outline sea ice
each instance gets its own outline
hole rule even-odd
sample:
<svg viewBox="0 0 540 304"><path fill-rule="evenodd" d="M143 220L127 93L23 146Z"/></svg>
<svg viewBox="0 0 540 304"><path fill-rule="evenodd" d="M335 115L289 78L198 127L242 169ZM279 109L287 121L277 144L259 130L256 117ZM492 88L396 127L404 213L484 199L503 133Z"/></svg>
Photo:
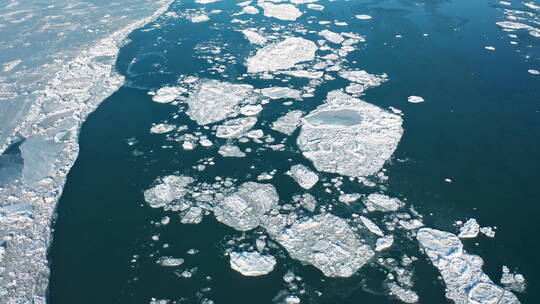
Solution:
<svg viewBox="0 0 540 304"><path fill-rule="evenodd" d="M160 134L167 133L175 129L176 127L175 125L169 124L165 124L161 123L163 124L157 124L151 127L150 132L151 133L156 134Z"/></svg>
<svg viewBox="0 0 540 304"><path fill-rule="evenodd" d="M345 39L343 36L337 33L327 30L323 30L319 32L319 35L323 37L327 40L333 43L338 44L342 43Z"/></svg>
<svg viewBox="0 0 540 304"><path fill-rule="evenodd" d="M503 266L502 268L502 272L501 283L511 290L518 292L524 292L526 288L526 282L524 276L521 274L515 273L511 273L508 267L507 266Z"/></svg>
<svg viewBox="0 0 540 304"><path fill-rule="evenodd" d="M228 195L214 207L214 213L217 220L239 231L247 231L259 226L261 216L275 207L279 199L278 195L275 189L272 185L252 182L246 182L240 186L237 192Z"/></svg>
<svg viewBox="0 0 540 304"><path fill-rule="evenodd" d="M408 98L408 102L411 103L421 103L425 101L424 98L423 98L419 96L409 96Z"/></svg>
<svg viewBox="0 0 540 304"><path fill-rule="evenodd" d="M293 21L302 15L302 12L292 4L275 4L268 2L262 2L257 5L264 9L264 15L267 17L273 17L282 20L286 20Z"/></svg>
<svg viewBox="0 0 540 304"><path fill-rule="evenodd" d="M188 185L194 182L194 179L188 176L179 175L181 176L170 175L162 178L162 182L153 187L149 189L144 191L144 197L146 202L153 208L158 208L163 207L173 202L173 201L182 199L186 194L188 192L186 188Z"/></svg>
<svg viewBox="0 0 540 304"><path fill-rule="evenodd" d="M271 99L278 99L287 98L300 99L300 91L286 87L269 87L271 88L267 88L261 89L261 94Z"/></svg>
<svg viewBox="0 0 540 304"><path fill-rule="evenodd" d="M274 257L270 255L262 255L258 252L231 252L230 255L230 264L232 269L240 273L245 276L258 276L267 274L271 272L274 268L276 264L276 261Z"/></svg>
<svg viewBox="0 0 540 304"><path fill-rule="evenodd" d="M168 86L167 87L163 87L156 91L155 95L153 97L152 95L152 100L157 103L169 103L177 99L181 94L186 92L186 89L180 87Z"/></svg>
<svg viewBox="0 0 540 304"><path fill-rule="evenodd" d="M182 265L184 263L184 259L180 258L176 258L168 256L163 256L165 257L161 257L155 262L158 264L162 266L169 267L174 267Z"/></svg>
<svg viewBox="0 0 540 304"><path fill-rule="evenodd" d="M301 110L294 110L289 112L283 116L279 117L276 121L272 123L271 128L272 129L287 135L292 135L297 128L301 121L301 119L304 114Z"/></svg>
<svg viewBox="0 0 540 304"><path fill-rule="evenodd" d="M384 235L383 231L372 221L369 219L363 216L360 216L360 219L363 225L372 233L380 237L383 237Z"/></svg>
<svg viewBox="0 0 540 304"><path fill-rule="evenodd" d="M313 60L315 57L315 51L317 50L317 46L311 41L297 37L289 37L281 41L264 47L258 50L255 55L247 59L247 67L249 73L255 73L259 72L280 70L292 68L296 64L300 62L309 61Z"/></svg>
<svg viewBox="0 0 540 304"><path fill-rule="evenodd" d="M218 153L219 154L224 157L245 157L246 155L245 153L241 151L239 147L232 145L224 145L219 148Z"/></svg>
<svg viewBox="0 0 540 304"><path fill-rule="evenodd" d="M289 253L291 257L305 263L311 264L321 270L325 276L332 277L349 277L369 261L374 254L370 247L357 238L356 234L351 229L345 220L330 214L326 213L307 218L301 219L292 224L290 227L273 236Z"/></svg>
<svg viewBox="0 0 540 304"><path fill-rule="evenodd" d="M304 189L310 189L318 182L319 178L317 174L309 169L303 165L297 164L298 165L293 165L287 173L289 175Z"/></svg>
<svg viewBox="0 0 540 304"><path fill-rule="evenodd" d="M355 15L356 18L360 20L365 20L372 19L372 16L364 14L358 14L360 15Z"/></svg>
<svg viewBox="0 0 540 304"><path fill-rule="evenodd" d="M229 117L236 116L239 110L239 105L244 102L247 102L252 96L251 92L254 87L244 84L234 84L226 82L222 82L215 80L206 80L199 84L195 90L189 94L187 101L189 107L187 114L200 125L204 125L217 122L225 119Z"/></svg>
<svg viewBox="0 0 540 304"><path fill-rule="evenodd" d="M338 72L339 76L352 82L362 85L364 88L364 90L369 88L378 86L382 84L383 82L387 81L388 77L386 74L377 75L371 74L363 70L354 70L350 71L342 71Z"/></svg>
<svg viewBox="0 0 540 304"><path fill-rule="evenodd" d="M242 32L246 38L247 39L248 39L250 43L255 44L263 45L264 44L268 41L267 40L265 37L254 31L252 30L246 29L242 31Z"/></svg>
<svg viewBox="0 0 540 304"><path fill-rule="evenodd" d="M245 6L244 8L243 6L242 12L247 14L251 14L254 15L259 13L259 11L256 7L252 6Z"/></svg>
<svg viewBox="0 0 540 304"><path fill-rule="evenodd" d="M401 117L370 104L350 96L340 91L333 91L328 94L326 103L317 108L302 119L302 125L300 134L297 139L297 143L306 158L312 161L316 169L320 171L340 174L353 177L366 176L376 173L390 157L396 148L403 133Z"/></svg>
<svg viewBox="0 0 540 304"><path fill-rule="evenodd" d="M381 211L385 212L396 211L404 205L400 200L396 198L392 198L386 195L377 193L373 193L368 196L363 202L367 209L367 210L371 212L376 211Z"/></svg>
<svg viewBox="0 0 540 304"><path fill-rule="evenodd" d="M478 236L480 226L479 225L476 220L477 219L470 219L460 228L460 232L458 236L460 238L474 238Z"/></svg>
<svg viewBox="0 0 540 304"><path fill-rule="evenodd" d="M209 21L210 19L207 15L203 14L198 14L191 17L191 22L194 23L199 23Z"/></svg>
<svg viewBox="0 0 540 304"><path fill-rule="evenodd" d="M352 203L357 201L362 195L358 193L352 193L350 194L342 194L338 197L338 201L347 204Z"/></svg>
<svg viewBox="0 0 540 304"><path fill-rule="evenodd" d="M257 117L244 117L242 118L232 119L227 121L223 124L218 126L216 134L216 137L221 138L237 138L242 136L246 132L252 128L257 122Z"/></svg>
<svg viewBox="0 0 540 304"><path fill-rule="evenodd" d="M409 289L400 286L394 283L388 283L387 285L390 291L396 298L405 303L417 303L419 299L417 293Z"/></svg>
<svg viewBox="0 0 540 304"><path fill-rule="evenodd" d="M381 251L391 247L393 245L394 237L391 235L387 236L381 237L376 240L376 246L375 250L377 251Z"/></svg>
<svg viewBox="0 0 540 304"><path fill-rule="evenodd" d="M465 253L463 249L463 245L458 237L451 233L437 230L430 228L423 228L418 231L416 238L433 264L439 271L446 286L446 297L452 300L456 303L503 304L519 304L520 302L514 294L494 284L491 280L482 270L483 260L478 256Z"/></svg>

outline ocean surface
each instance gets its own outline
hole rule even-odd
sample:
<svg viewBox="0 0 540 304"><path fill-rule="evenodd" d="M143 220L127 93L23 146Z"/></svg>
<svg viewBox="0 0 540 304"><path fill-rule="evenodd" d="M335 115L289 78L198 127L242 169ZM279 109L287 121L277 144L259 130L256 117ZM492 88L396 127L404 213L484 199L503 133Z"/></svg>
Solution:
<svg viewBox="0 0 540 304"><path fill-rule="evenodd" d="M445 297L446 283L418 244L414 230L393 230L394 242L390 248L375 252L375 256L351 277L331 278L312 265L291 258L282 245L268 237L264 254L274 256L277 264L269 274L253 277L245 276L230 267L230 251L255 251L255 240L267 234L262 227L243 232L219 222L209 210L199 224L181 224L181 212L150 207L143 194L167 175L187 175L199 183L229 178L236 187L254 180L262 173L276 170L272 179L258 182L272 184L278 193L280 206L291 203L294 194L309 192L319 201L316 213L329 212L348 221L365 210L362 200L348 204L338 201L339 192L364 194L381 193L400 199L425 226L458 235L460 222L474 217L482 227L494 227L494 238L481 233L476 238L462 239L465 251L483 258L483 272L499 286L503 265L525 277L527 288L521 293L513 291L521 303L540 303L540 265L538 261L540 226L540 74L540 39L530 27L510 31L496 22L517 21L538 29L540 8L520 2L474 1L460 0L316 1L325 8L320 10L296 3L302 14L293 21L264 16L261 6L258 14L237 14L243 10L234 0L203 4L176 0L167 12L153 22L131 33L115 65L127 83L98 106L80 130L80 153L67 178L53 226L53 241L48 253L51 270L48 297L48 304L73 303L180 303L296 303L297 298L303 303L401 303L388 289L389 281L416 292L420 303L454 303ZM373 75L387 75L387 81L367 89L357 98L381 108L401 114L403 134L395 152L384 164L383 174L368 175L367 182L351 181L346 177L336 186L340 174L319 171L296 144L299 129L289 136L269 128L276 119L295 109L308 113L323 105L329 92L345 88L351 83L329 68L320 70L333 77L318 77L319 83L286 75L247 73L246 61L260 49L294 35L318 43L317 59L340 47L317 34L324 29L337 33L352 33L362 36L340 59L326 58L344 70L364 70ZM253 129L259 129L284 146L280 149L269 148L270 142L216 137L215 122L205 128L189 117L186 99L190 92L168 104L152 101L153 94L162 87L182 85L188 76L225 82L248 84L257 89L284 86L311 93L301 97L276 99L264 104ZM285 173L295 164L303 164L321 179L311 190L304 190ZM224 157L217 151L225 144L234 144L246 153L244 157ZM251 43L240 31L250 28L269 39L264 46ZM155 262L164 255L184 259L182 266L165 267ZM174 124L176 130L158 135L149 131L157 123ZM208 137L213 145L205 147L185 134ZM408 102L408 96L420 96L426 101L419 103ZM374 215L372 220L385 228L383 216ZM283 278L289 271L297 276L291 283ZM313 216L310 212L298 211L299 218ZM207 21L196 22L199 15L209 16ZM193 149L186 148L185 141L196 144Z"/></svg>

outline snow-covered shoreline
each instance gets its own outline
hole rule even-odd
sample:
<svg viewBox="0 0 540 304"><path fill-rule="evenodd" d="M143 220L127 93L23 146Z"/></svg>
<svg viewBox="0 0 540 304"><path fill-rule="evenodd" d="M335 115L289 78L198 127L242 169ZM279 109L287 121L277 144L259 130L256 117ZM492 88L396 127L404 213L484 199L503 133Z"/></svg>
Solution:
<svg viewBox="0 0 540 304"><path fill-rule="evenodd" d="M147 4L154 7L150 15L129 24L109 35L95 40L77 56L55 73L44 87L29 93L38 97L27 106L16 110L22 119L9 135L9 140L0 143L0 234L2 241L0 248L0 302L8 304L35 303L45 303L49 272L46 254L51 241L51 222L68 173L79 153L78 134L81 126L88 115L95 110L100 103L118 89L124 82L124 77L115 71L115 65L118 53L130 32L152 21L167 10L173 0L162 0ZM13 142L18 143L8 148Z"/></svg>

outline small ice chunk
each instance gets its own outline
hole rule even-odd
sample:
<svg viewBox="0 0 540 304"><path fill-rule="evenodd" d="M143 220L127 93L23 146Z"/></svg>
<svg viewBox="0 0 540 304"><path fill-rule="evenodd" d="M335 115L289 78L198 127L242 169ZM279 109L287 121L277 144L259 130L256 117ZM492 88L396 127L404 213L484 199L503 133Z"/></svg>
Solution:
<svg viewBox="0 0 540 304"><path fill-rule="evenodd" d="M252 128L257 122L257 117L245 117L243 118L234 119L226 121L224 124L218 126L216 134L216 137L221 138L237 138L242 136L246 132Z"/></svg>
<svg viewBox="0 0 540 304"><path fill-rule="evenodd" d="M407 288L402 287L394 283L388 283L387 285L389 289L393 296L394 296L401 301L405 303L417 303L419 299L417 293Z"/></svg>
<svg viewBox="0 0 540 304"><path fill-rule="evenodd" d="M458 236L460 238L476 238L479 232L479 225L476 220L477 219L470 219L460 228L460 232Z"/></svg>
<svg viewBox="0 0 540 304"><path fill-rule="evenodd" d="M494 51L496 48L492 46L485 46L484 48L487 50Z"/></svg>
<svg viewBox="0 0 540 304"><path fill-rule="evenodd" d="M168 256L162 256L164 257L160 257L156 262L158 264L162 266L169 267L176 267L181 265L184 263L184 259L180 258L176 258Z"/></svg>
<svg viewBox="0 0 540 304"><path fill-rule="evenodd" d="M364 14L358 14L360 15L355 15L355 19L356 18L360 20L365 20L372 19L372 16Z"/></svg>
<svg viewBox="0 0 540 304"><path fill-rule="evenodd" d="M529 73L533 75L540 75L540 71L532 69L529 69L528 72Z"/></svg>
<svg viewBox="0 0 540 304"><path fill-rule="evenodd" d="M311 212L314 212L316 208L317 202L314 196L308 193L304 193L300 199L300 205L307 210Z"/></svg>
<svg viewBox="0 0 540 304"><path fill-rule="evenodd" d="M323 30L318 33L318 34L323 37L327 40L333 43L338 44L342 43L345 40L343 36L337 33L327 30Z"/></svg>
<svg viewBox="0 0 540 304"><path fill-rule="evenodd" d="M409 96L408 98L408 102L411 103L421 103L425 101L424 98L423 98L419 96Z"/></svg>
<svg viewBox="0 0 540 304"><path fill-rule="evenodd" d="M324 10L324 6L323 5L315 4L308 4L307 7L309 9L321 11Z"/></svg>
<svg viewBox="0 0 540 304"><path fill-rule="evenodd" d="M184 224L197 224L201 222L203 218L204 214L204 210L200 207L194 206L188 209L181 217L181 223Z"/></svg>
<svg viewBox="0 0 540 304"><path fill-rule="evenodd" d="M219 148L218 153L219 154L224 157L245 157L246 155L245 153L241 151L239 147L232 145L224 145Z"/></svg>
<svg viewBox="0 0 540 304"><path fill-rule="evenodd" d="M287 98L300 99L301 92L299 90L293 89L286 87L272 87L268 88L265 88L261 90L261 94L271 99L278 99Z"/></svg>
<svg viewBox="0 0 540 304"><path fill-rule="evenodd" d="M264 15L267 17L273 17L282 20L294 21L295 20L302 15L302 12L292 4L275 4L268 2L261 2L258 4L264 11Z"/></svg>
<svg viewBox="0 0 540 304"><path fill-rule="evenodd" d="M152 96L152 100L157 103L169 103L177 99L181 94L187 92L184 88L172 86L166 86L168 87L163 87L156 91L156 95Z"/></svg>
<svg viewBox="0 0 540 304"><path fill-rule="evenodd" d="M287 173L289 175L303 188L307 190L311 188L318 182L319 178L317 174L309 169L303 165L297 164L298 165L293 165Z"/></svg>
<svg viewBox="0 0 540 304"><path fill-rule="evenodd" d="M151 127L150 132L150 133L155 134L160 134L167 133L175 129L176 127L175 125L162 123L161 124L157 124Z"/></svg>
<svg viewBox="0 0 540 304"><path fill-rule="evenodd" d="M200 4L208 4L213 3L221 0L195 0L195 3Z"/></svg>
<svg viewBox="0 0 540 304"><path fill-rule="evenodd" d="M360 219L363 225L372 233L378 236L383 237L384 235L383 231L372 221L369 219L363 216L360 216Z"/></svg>
<svg viewBox="0 0 540 304"><path fill-rule="evenodd" d="M282 74L289 75L295 77L301 78L318 79L324 76L324 72L320 71L297 70L291 70L293 71L285 71L281 72Z"/></svg>
<svg viewBox="0 0 540 304"><path fill-rule="evenodd" d="M265 37L254 31L252 30L246 29L242 31L242 32L246 38L247 39L248 39L250 43L254 44L258 44L261 45L266 43L267 41L267 39Z"/></svg>
<svg viewBox="0 0 540 304"><path fill-rule="evenodd" d="M272 185L252 182L246 182L240 186L237 192L228 195L214 207L214 213L217 220L239 231L247 231L259 226L262 215L268 212L276 206L279 199L278 195L275 189Z"/></svg>
<svg viewBox="0 0 540 304"><path fill-rule="evenodd" d="M301 119L304 114L301 110L294 110L289 112L283 116L279 117L276 121L272 123L271 129L272 129L287 135L292 135L297 128L300 123Z"/></svg>
<svg viewBox="0 0 540 304"><path fill-rule="evenodd" d="M240 273L245 276L258 276L267 274L271 272L274 268L276 264L276 261L274 257L270 255L262 255L258 252L231 252L230 255L230 265L232 269Z"/></svg>
<svg viewBox="0 0 540 304"><path fill-rule="evenodd" d="M480 227L480 232L488 237L492 238L495 237L495 232L492 227L482 227L481 229Z"/></svg>
<svg viewBox="0 0 540 304"><path fill-rule="evenodd" d="M338 197L338 201L346 204L353 203L357 201L362 195L358 193L352 193L350 194L342 194Z"/></svg>
<svg viewBox="0 0 540 304"><path fill-rule="evenodd" d="M300 62L309 61L313 60L315 57L315 51L317 50L317 46L312 41L297 37L289 37L281 41L264 47L258 50L255 55L247 59L247 67L249 73L255 73L259 72L280 70L292 68L296 64Z"/></svg>
<svg viewBox="0 0 540 304"><path fill-rule="evenodd" d="M284 230L274 235L275 240L285 248L289 253L291 257L305 263L311 264L321 270L325 276L332 277L349 277L353 274L371 259L374 254L370 247L362 242L351 229L345 220L328 213L324 213L308 218L301 219L292 224L291 227Z"/></svg>
<svg viewBox="0 0 540 304"><path fill-rule="evenodd" d="M381 251L391 247L393 244L394 239L393 235L391 235L387 236L381 237L376 240L376 246L375 250L377 251Z"/></svg>
<svg viewBox="0 0 540 304"><path fill-rule="evenodd" d="M400 200L396 198L392 198L386 195L377 193L373 193L368 196L363 202L367 209L367 210L371 212L376 211L381 211L385 212L396 211L404 205Z"/></svg>

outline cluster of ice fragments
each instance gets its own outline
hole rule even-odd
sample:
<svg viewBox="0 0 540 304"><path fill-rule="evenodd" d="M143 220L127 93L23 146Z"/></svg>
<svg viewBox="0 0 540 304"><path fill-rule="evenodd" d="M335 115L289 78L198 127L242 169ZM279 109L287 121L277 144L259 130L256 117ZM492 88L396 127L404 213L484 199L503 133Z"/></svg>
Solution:
<svg viewBox="0 0 540 304"><path fill-rule="evenodd" d="M297 142L305 157L311 160L318 171L333 173L354 177L368 176L379 171L395 150L403 133L402 125L402 118L373 105L352 97L340 91L333 91L328 94L326 103L311 112L302 119L302 126Z"/></svg>
<svg viewBox="0 0 540 304"><path fill-rule="evenodd" d="M458 237L451 233L429 228L421 228L417 234L417 239L434 266L438 269L446 286L446 297L452 300L456 303L474 303L515 304L521 303L514 294L495 284L492 281L482 270L483 261L479 256L468 254L463 250L463 245Z"/></svg>

